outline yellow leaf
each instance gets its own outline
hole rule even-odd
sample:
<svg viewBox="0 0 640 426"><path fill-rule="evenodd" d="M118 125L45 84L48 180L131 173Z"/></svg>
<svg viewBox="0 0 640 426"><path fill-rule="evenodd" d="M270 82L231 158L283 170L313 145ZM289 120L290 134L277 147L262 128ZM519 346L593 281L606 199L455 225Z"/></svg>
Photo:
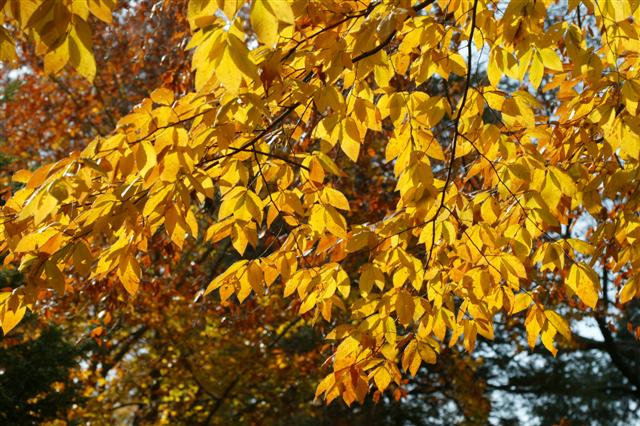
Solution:
<svg viewBox="0 0 640 426"><path fill-rule="evenodd" d="M335 375L333 374L329 374L331 375L326 376L319 384L316 390L315 396L315 400L316 399L322 394L327 392L330 388L334 386L335 382Z"/></svg>
<svg viewBox="0 0 640 426"><path fill-rule="evenodd" d="M552 354L555 357L557 353L557 348L555 348L553 344L554 342L554 338L556 333L556 329L550 326L548 322L544 326L541 335L541 340L543 344Z"/></svg>
<svg viewBox="0 0 640 426"><path fill-rule="evenodd" d="M188 4L187 17L189 23L192 29L202 28L209 25L215 21L215 14L218 8L217 2L213 0L190 0Z"/></svg>
<svg viewBox="0 0 640 426"><path fill-rule="evenodd" d="M639 282L635 279L631 279L621 290L619 295L620 303L624 304L629 302L633 297L637 296L640 291L640 285L638 285Z"/></svg>
<svg viewBox="0 0 640 426"><path fill-rule="evenodd" d="M637 133L633 131L627 126L623 126L623 135L620 141L620 147L623 153L628 157L634 159L640 159L640 141Z"/></svg>
<svg viewBox="0 0 640 426"><path fill-rule="evenodd" d="M246 208L250 213L252 219L254 219L259 225L262 221L263 217L263 211L264 205L261 199L251 190L247 190L245 196L245 200L244 204Z"/></svg>
<svg viewBox="0 0 640 426"><path fill-rule="evenodd" d="M233 223L233 218L229 218L224 220L213 223L207 230L204 238L212 243L215 243L229 236L231 232L231 228Z"/></svg>
<svg viewBox="0 0 640 426"><path fill-rule="evenodd" d="M381 270L373 264L368 263L363 266L359 281L359 289L365 296L373 290L374 283L381 291L384 287L385 281L384 276Z"/></svg>
<svg viewBox="0 0 640 426"><path fill-rule="evenodd" d="M155 90L150 94L151 100L156 103L161 105L165 105L169 106L173 104L174 100L174 95L172 91L166 88L159 88Z"/></svg>
<svg viewBox="0 0 640 426"><path fill-rule="evenodd" d="M219 288L224 284L227 284L231 282L236 282L236 274L243 274L245 271L244 267L248 263L246 260L242 260L236 262L229 267L222 274L218 275L213 279L211 281L205 290L204 295L206 295L215 290Z"/></svg>
<svg viewBox="0 0 640 426"><path fill-rule="evenodd" d="M57 266L53 261L49 259L45 263L45 270L47 286L53 289L61 295L64 295L65 291L65 280L64 276L60 270Z"/></svg>
<svg viewBox="0 0 640 426"><path fill-rule="evenodd" d="M167 233L171 239L178 247L182 248L187 234L187 226L179 211L175 205L171 205L167 210L165 214L165 226Z"/></svg>
<svg viewBox="0 0 640 426"><path fill-rule="evenodd" d="M327 230L332 234L338 237L344 238L347 234L346 229L347 225L345 220L343 216L339 214L335 208L331 206L325 206L321 209L323 209L324 215L324 225Z"/></svg>
<svg viewBox="0 0 640 426"><path fill-rule="evenodd" d="M259 294L263 291L264 275L262 270L256 262L251 262L248 267L246 275L249 283L253 291Z"/></svg>
<svg viewBox="0 0 640 426"><path fill-rule="evenodd" d="M12 179L13 182L22 183L26 184L29 180L32 174L29 170L22 169L13 174Z"/></svg>
<svg viewBox="0 0 640 426"><path fill-rule="evenodd" d="M532 86L534 90L539 87L543 77L544 73L544 68L543 64L542 59L537 51L533 56L531 63L531 67L529 73L529 79Z"/></svg>
<svg viewBox="0 0 640 426"><path fill-rule="evenodd" d="M293 2L289 1L275 0L266 0L266 2L273 15L277 17L280 21L291 24L294 23L294 15L291 6Z"/></svg>
<svg viewBox="0 0 640 426"><path fill-rule="evenodd" d="M563 65L560 59L554 50L550 48L543 48L538 51L545 67L557 71L563 71Z"/></svg>
<svg viewBox="0 0 640 426"><path fill-rule="evenodd" d="M404 290L400 290L397 295L396 302L396 310L399 322L403 325L408 325L411 321L413 317L415 306L413 298L410 293Z"/></svg>
<svg viewBox="0 0 640 426"><path fill-rule="evenodd" d="M7 30L0 25L0 61L10 62L16 59L15 46L13 41Z"/></svg>
<svg viewBox="0 0 640 426"><path fill-rule="evenodd" d="M418 352L420 356L421 359L425 362L429 364L435 364L437 359L437 355L436 353L432 348L425 344L422 344L418 343Z"/></svg>
<svg viewBox="0 0 640 426"><path fill-rule="evenodd" d="M544 312L545 316L549 322L553 327L556 330L564 337L568 340L571 340L571 331L569 326L565 319L561 316L555 312L551 310L545 310Z"/></svg>
<svg viewBox="0 0 640 426"><path fill-rule="evenodd" d="M503 74L501 64L502 56L498 48L493 48L490 53L488 62L487 67L487 75L490 82L493 87L498 87Z"/></svg>
<svg viewBox="0 0 640 426"><path fill-rule="evenodd" d="M534 51L533 49L529 49L522 57L518 59L518 80L522 81L523 80L528 68L529 68Z"/></svg>
<svg viewBox="0 0 640 426"><path fill-rule="evenodd" d="M444 153L441 146L439 141L436 138L432 137L429 140L425 149L425 151L428 156L437 160L444 161L445 159Z"/></svg>
<svg viewBox="0 0 640 426"><path fill-rule="evenodd" d="M309 167L310 169L309 174L309 178L314 182L321 184L324 180L325 176L325 172L320 161L312 157L309 162Z"/></svg>
<svg viewBox="0 0 640 426"><path fill-rule="evenodd" d="M500 210L498 205L493 197L489 197L485 200L481 202L481 213L482 217L487 223L491 224L495 223L498 218L500 214Z"/></svg>
<svg viewBox="0 0 640 426"><path fill-rule="evenodd" d="M353 162L357 162L359 154L360 148L360 144L352 139L346 138L342 140L340 145L343 151Z"/></svg>
<svg viewBox="0 0 640 426"><path fill-rule="evenodd" d="M93 259L91 253L85 244L80 240L76 245L75 249L73 253L73 262L75 270L82 275L85 276L89 275L91 272L91 266Z"/></svg>
<svg viewBox="0 0 640 426"><path fill-rule="evenodd" d="M219 290L220 297L221 301L225 301L231 297L235 291L235 285L227 283L221 286Z"/></svg>
<svg viewBox="0 0 640 426"><path fill-rule="evenodd" d="M233 246L240 255L243 255L249 242L249 237L247 233L247 229L242 225L236 221L233 226L231 230L231 240Z"/></svg>
<svg viewBox="0 0 640 426"><path fill-rule="evenodd" d="M374 233L369 230L365 228L361 228L351 232L348 237L347 242L346 248L347 252L352 253L363 249L371 244L375 239Z"/></svg>
<svg viewBox="0 0 640 426"><path fill-rule="evenodd" d="M112 12L115 7L115 0L89 0L89 9L91 13L99 19L106 23L112 23Z"/></svg>
<svg viewBox="0 0 640 426"><path fill-rule="evenodd" d="M560 192L569 196L573 196L577 191L577 187L575 183L571 177L556 167L552 167L549 169L551 178L555 180L555 185L560 191Z"/></svg>
<svg viewBox="0 0 640 426"><path fill-rule="evenodd" d="M588 306L594 310L598 300L598 292L600 287L599 283L599 279L595 271L590 266L580 263L574 263L571 267L566 281L566 285Z"/></svg>
<svg viewBox="0 0 640 426"><path fill-rule="evenodd" d="M466 321L464 328L464 345L467 352L471 353L475 347L478 329L475 321Z"/></svg>
<svg viewBox="0 0 640 426"><path fill-rule="evenodd" d="M173 182L175 181L180 170L180 161L177 152L172 152L164 156L163 163L163 169L161 175L161 180L168 182Z"/></svg>
<svg viewBox="0 0 640 426"><path fill-rule="evenodd" d="M351 289L351 285L350 280L347 274L344 270L340 268L335 275L335 279L337 283L337 287L338 291L344 299L348 299Z"/></svg>
<svg viewBox="0 0 640 426"><path fill-rule="evenodd" d="M20 306L13 310L6 309L2 318L2 329L5 335L6 335L21 321L24 316L26 312L26 306Z"/></svg>
<svg viewBox="0 0 640 426"><path fill-rule="evenodd" d="M88 1L75 1L70 4L69 11L86 21L88 19L90 11L88 5Z"/></svg>
<svg viewBox="0 0 640 426"><path fill-rule="evenodd" d="M252 62L250 52L245 43L233 34L229 34L227 38L228 47L228 51L233 62L238 72L245 76L245 80L251 81L255 81L259 79L258 68L254 62Z"/></svg>
<svg viewBox="0 0 640 426"><path fill-rule="evenodd" d="M536 305L532 305L529 311L525 320L525 326L527 333L527 338L530 349L534 347L538 337L546 321L544 316L541 311Z"/></svg>
<svg viewBox="0 0 640 426"><path fill-rule="evenodd" d="M189 231L189 234L195 239L198 235L198 229L199 229L197 220L195 216L195 215L191 209L188 209L186 213L185 222Z"/></svg>
<svg viewBox="0 0 640 426"><path fill-rule="evenodd" d="M152 144L148 141L144 140L138 144L136 151L136 163L140 174L144 179L151 170L157 163L157 159L155 150Z"/></svg>
<svg viewBox="0 0 640 426"><path fill-rule="evenodd" d="M528 293L520 293L515 296L515 300L514 304L510 313L515 314L527 308L532 304L532 300Z"/></svg>
<svg viewBox="0 0 640 426"><path fill-rule="evenodd" d="M172 190L172 186L168 184L163 184L161 185L157 185L153 187L143 209L143 216L149 216L159 210L158 208L161 204L165 202Z"/></svg>
<svg viewBox="0 0 640 426"><path fill-rule="evenodd" d="M69 34L69 48L70 62L79 73L92 82L96 73L96 65L93 53L93 48L91 32L88 24L83 20L78 18Z"/></svg>
<svg viewBox="0 0 640 426"><path fill-rule="evenodd" d="M125 252L120 257L118 269L118 276L121 282L129 294L133 296L137 293L140 281L141 273L140 267L134 256Z"/></svg>
<svg viewBox="0 0 640 426"><path fill-rule="evenodd" d="M350 210L349 203L347 199L342 192L330 187L325 187L322 194L324 201L329 204L339 209L348 211Z"/></svg>
<svg viewBox="0 0 640 426"><path fill-rule="evenodd" d="M433 243L434 234L433 233L434 228L432 224L428 223L423 227L419 236L419 243L421 244L425 244L426 250L430 250Z"/></svg>
<svg viewBox="0 0 640 426"><path fill-rule="evenodd" d="M56 48L49 52L44 56L44 69L45 73L50 74L57 74L68 62L70 58L70 44L69 39L67 36Z"/></svg>
<svg viewBox="0 0 640 426"><path fill-rule="evenodd" d="M273 13L269 6L270 2L267 0L255 0L250 15L250 21L253 28L257 35L259 41L270 47L274 46L278 40L278 19ZM285 4L288 2L279 2Z"/></svg>
<svg viewBox="0 0 640 426"><path fill-rule="evenodd" d="M342 139L340 143L341 148L346 155L354 162L358 162L357 161L360 149L361 142L359 132L355 123L354 119L348 119L343 121L342 126L344 126L344 130L342 133Z"/></svg>
<svg viewBox="0 0 640 426"><path fill-rule="evenodd" d="M218 0L218 4L223 11L226 16L229 20L233 20L236 13L243 4L243 0Z"/></svg>
<svg viewBox="0 0 640 426"><path fill-rule="evenodd" d="M541 192L542 197L551 209L554 210L556 209L561 199L563 194L562 189L558 187L559 183L551 172L546 172L544 180L544 186Z"/></svg>
<svg viewBox="0 0 640 426"><path fill-rule="evenodd" d="M410 373L414 378L418 371L421 364L422 360L418 353L417 349L418 345L416 341L412 339L406 347L405 347L402 360L402 366L404 370Z"/></svg>
<svg viewBox="0 0 640 426"><path fill-rule="evenodd" d="M314 291L308 295L304 301L301 305L299 309L299 314L303 314L311 310L316 305L317 299L317 292Z"/></svg>
<svg viewBox="0 0 640 426"><path fill-rule="evenodd" d="M49 216L56 208L59 202L55 197L47 192L44 192L39 199L38 207L34 215L34 220L35 224L39 224Z"/></svg>
<svg viewBox="0 0 640 426"><path fill-rule="evenodd" d="M374 380L376 385L378 389L382 392L386 389L391 382L392 378L390 373L388 369L384 363L383 365L375 369L373 375Z"/></svg>
<svg viewBox="0 0 640 426"><path fill-rule="evenodd" d="M216 69L216 76L221 83L230 93L235 94L237 93L242 82L242 74L235 63L231 52L231 48L227 46L222 53L220 61Z"/></svg>

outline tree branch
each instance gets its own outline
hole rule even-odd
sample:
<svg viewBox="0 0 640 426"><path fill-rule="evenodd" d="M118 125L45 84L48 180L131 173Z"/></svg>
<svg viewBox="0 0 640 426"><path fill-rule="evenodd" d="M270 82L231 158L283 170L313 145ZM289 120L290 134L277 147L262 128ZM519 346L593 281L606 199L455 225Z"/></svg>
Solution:
<svg viewBox="0 0 640 426"><path fill-rule="evenodd" d="M460 134L459 126L462 113L465 107L471 82L472 52L472 47L473 37L476 27L476 19L478 0L474 0L473 6L471 12L471 26L467 46L467 72L464 90L459 109L454 120L454 134L451 149L451 156L449 162L445 181L442 190L440 204L434 215L427 223L431 222L433 227L432 231L434 236L436 235L436 222L437 218L444 208L447 189L451 181L455 158L455 154L457 146L458 138ZM436 240L433 237L426 261L425 267L429 266Z"/></svg>
<svg viewBox="0 0 640 426"><path fill-rule="evenodd" d="M637 371L633 371L619 351L611 332L608 327L606 320L608 305L608 270L603 262L602 286L603 288L603 311L601 316L596 313L595 318L604 339L604 349L609 355L613 364L619 371L635 388L634 394L636 398L640 399L640 373Z"/></svg>
<svg viewBox="0 0 640 426"><path fill-rule="evenodd" d="M109 371L116 366L129 351L134 344L145 334L149 326L143 325L132 333L122 345L117 353L113 357L110 361L104 364L102 373L105 377Z"/></svg>

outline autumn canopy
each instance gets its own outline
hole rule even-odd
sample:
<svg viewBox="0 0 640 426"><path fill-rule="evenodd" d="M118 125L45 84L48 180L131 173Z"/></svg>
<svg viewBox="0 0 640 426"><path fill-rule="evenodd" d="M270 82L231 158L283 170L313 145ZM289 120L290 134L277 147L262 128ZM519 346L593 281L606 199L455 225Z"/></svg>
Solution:
<svg viewBox="0 0 640 426"><path fill-rule="evenodd" d="M640 298L640 120L637 115L640 98L640 10L636 1L400 0L353 1L331 0L189 0L183 42L153 44L159 56L181 60L188 83L158 78L140 103L109 124L99 123L88 144L73 143L75 137L60 138L61 151L32 168L26 161L5 185L0 213L0 244L5 268L20 269L25 282L0 292L0 322L6 334L30 311L40 312L72 293L60 309L111 298L109 316L121 309L158 314L182 297L195 313L202 301L239 310L260 300L291 310L293 319L316 327L331 344L327 358L313 361L330 367L315 389L322 400L364 401L370 392L398 389L425 364L435 363L443 350L473 351L478 339L494 340L496 321L518 321L531 349L540 344L553 354L572 341L572 322L591 314L604 324ZM33 53L33 70L56 80L64 72L95 97L105 82L96 63L97 33L122 24L116 0L0 0L0 58L8 68L22 55Z"/></svg>

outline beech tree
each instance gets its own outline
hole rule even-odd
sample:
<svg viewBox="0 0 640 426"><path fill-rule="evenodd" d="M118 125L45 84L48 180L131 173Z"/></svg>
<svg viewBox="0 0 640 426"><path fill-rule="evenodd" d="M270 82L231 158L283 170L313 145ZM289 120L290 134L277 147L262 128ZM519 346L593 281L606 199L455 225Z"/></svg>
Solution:
<svg viewBox="0 0 640 426"><path fill-rule="evenodd" d="M6 334L31 310L43 309L55 295L75 294L75 298L126 297L134 308L162 314L195 307L183 301L207 299L219 307L292 304L291 324L309 323L332 343L328 359L333 370L320 381L314 394L328 402L340 397L349 404L390 388L397 399L406 393L406 379L451 350L472 352L478 336L493 341L496 321L520 322L529 348L540 342L550 353L575 344L571 329L586 317L595 318L604 339L603 348L633 395L640 392L639 372L616 343L617 325L640 295L637 248L640 129L636 111L640 94L635 63L640 47L637 3L615 1L439 1L189 0L186 17L191 34L153 35L171 43L153 43L157 55L174 55L178 71L190 57L192 77L166 79L130 112L111 110L105 122L91 119L92 108L71 122L85 124L84 135L96 136L81 150L72 138L55 136L56 161L16 172L0 214L4 265L19 268L26 282L0 294L0 321ZM120 26L116 1L1 0L0 58L8 63L32 47L38 60L30 65L56 81L71 69L94 102L101 103L101 74L94 55L95 30L103 25ZM640 331L630 320L625 326L637 340ZM131 85L109 79L127 94ZM166 1L158 13L173 17ZM58 83L61 97L66 85Z"/></svg>

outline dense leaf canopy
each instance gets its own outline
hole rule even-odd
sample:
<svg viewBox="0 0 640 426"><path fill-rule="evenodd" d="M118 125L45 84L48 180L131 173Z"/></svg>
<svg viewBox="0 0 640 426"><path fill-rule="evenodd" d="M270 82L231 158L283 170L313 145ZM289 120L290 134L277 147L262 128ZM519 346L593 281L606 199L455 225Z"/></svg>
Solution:
<svg viewBox="0 0 640 426"><path fill-rule="evenodd" d="M93 102L81 116L95 138L82 147L75 134L59 134L51 161L32 170L29 164L14 174L1 211L0 244L6 266L14 265L24 274L25 283L0 293L0 321L6 334L30 311L47 306L56 295L132 301L131 309L156 315L150 323L198 306L194 300L213 299L221 306L261 304L277 325L260 344L269 349L291 325L304 320L333 342L329 359L333 370L317 386L316 397L363 402L370 391L391 388L401 398L406 378L454 350L474 351L478 336L494 340L496 322L522 320L530 349L539 341L555 356L558 343L572 345L571 325L588 315L595 317L607 344L612 341L613 325L640 296L639 200L640 122L636 114L640 97L637 59L640 52L640 10L636 1L594 1L382 0L374 1L300 0L189 0L186 15L190 33L168 39L171 44L153 43L153 53L177 62L173 73L127 114L111 113L112 123L92 120ZM114 0L0 0L0 60L16 60L16 50L34 48L34 66L55 79L70 66L96 103L102 86L126 83L98 79L93 32L98 26L122 26ZM613 346L606 352L635 392L640 392L640 377ZM292 318L278 318L280 305L290 301L296 309ZM190 57L193 81L183 64Z"/></svg>

